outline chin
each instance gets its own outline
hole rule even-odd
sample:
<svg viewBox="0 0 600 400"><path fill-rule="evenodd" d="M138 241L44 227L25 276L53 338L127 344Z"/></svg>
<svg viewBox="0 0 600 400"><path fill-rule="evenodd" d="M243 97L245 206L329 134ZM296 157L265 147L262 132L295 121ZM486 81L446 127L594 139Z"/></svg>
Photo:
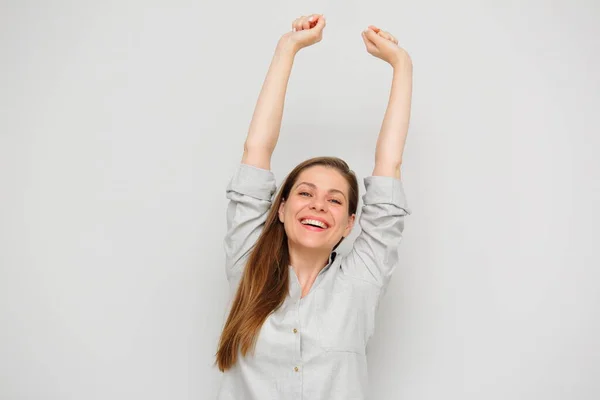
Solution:
<svg viewBox="0 0 600 400"><path fill-rule="evenodd" d="M300 247L313 250L322 250L324 251L328 249L330 249L334 246L331 246L327 243L322 241L310 240L301 240L299 241L294 241L292 242L294 246Z"/></svg>

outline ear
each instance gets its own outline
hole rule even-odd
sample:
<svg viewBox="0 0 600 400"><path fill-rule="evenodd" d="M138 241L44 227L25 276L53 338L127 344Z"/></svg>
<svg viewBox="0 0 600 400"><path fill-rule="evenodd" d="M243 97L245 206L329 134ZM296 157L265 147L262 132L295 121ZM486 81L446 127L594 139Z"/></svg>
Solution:
<svg viewBox="0 0 600 400"><path fill-rule="evenodd" d="M343 233L344 238L348 237L352 230L355 222L356 215L354 214L352 214L352 215L348 217L348 224L344 231L344 235Z"/></svg>
<svg viewBox="0 0 600 400"><path fill-rule="evenodd" d="M284 221L284 210L285 200L282 200L279 207L278 214L280 222L283 223Z"/></svg>

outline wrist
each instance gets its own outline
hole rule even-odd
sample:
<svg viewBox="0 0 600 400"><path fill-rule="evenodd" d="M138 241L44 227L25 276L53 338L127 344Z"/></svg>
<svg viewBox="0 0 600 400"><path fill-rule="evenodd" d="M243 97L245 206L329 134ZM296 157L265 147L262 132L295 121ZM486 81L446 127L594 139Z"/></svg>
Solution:
<svg viewBox="0 0 600 400"><path fill-rule="evenodd" d="M294 58L297 53L299 49L296 44L289 40L289 39L285 34L278 42L276 48L275 53L280 56L289 57Z"/></svg>
<svg viewBox="0 0 600 400"><path fill-rule="evenodd" d="M393 76L396 77L403 77L408 79L412 78L412 65L411 61L407 62L404 60L400 60L392 63L390 63L392 67L393 71Z"/></svg>
<svg viewBox="0 0 600 400"><path fill-rule="evenodd" d="M390 63L395 72L402 72L410 74L412 73L412 61L410 57L402 50Z"/></svg>

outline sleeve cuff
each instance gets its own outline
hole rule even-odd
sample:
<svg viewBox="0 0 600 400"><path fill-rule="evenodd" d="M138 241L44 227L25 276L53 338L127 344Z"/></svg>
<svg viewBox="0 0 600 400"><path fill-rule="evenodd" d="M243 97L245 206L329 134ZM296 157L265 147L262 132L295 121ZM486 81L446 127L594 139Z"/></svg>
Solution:
<svg viewBox="0 0 600 400"><path fill-rule="evenodd" d="M363 201L364 205L375 204L391 204L399 207L405 210L407 214L411 214L411 211L408 206L403 184L402 180L391 177L383 176L368 176L364 178L364 184L366 189L366 193L363 197Z"/></svg>
<svg viewBox="0 0 600 400"><path fill-rule="evenodd" d="M276 190L276 186L275 177L272 171L260 168L246 164L240 163L234 173L227 187L227 191L234 191L259 199L270 201L272 198Z"/></svg>

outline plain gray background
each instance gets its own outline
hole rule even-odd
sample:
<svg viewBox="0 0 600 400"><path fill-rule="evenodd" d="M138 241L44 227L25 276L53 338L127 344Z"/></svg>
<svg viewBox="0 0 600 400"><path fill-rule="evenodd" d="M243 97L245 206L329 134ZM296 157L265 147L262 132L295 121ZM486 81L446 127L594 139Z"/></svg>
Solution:
<svg viewBox="0 0 600 400"><path fill-rule="evenodd" d="M412 56L414 65L413 109L402 177L413 214L407 219L401 264L381 305L377 333L369 347L371 399L588 400L600 398L600 311L598 238L600 194L600 43L600 5L593 1L261 1L257 2L129 1L115 2L3 1L0 16L0 398L4 400L210 399L215 397L221 376L213 363L228 295L224 269L225 187L238 161L256 100L277 41L297 16L323 12L329 21L322 42L298 54L289 85L281 137L272 162L279 184L293 166L310 156L333 155L346 159L361 178L371 173L376 139L387 103L391 78L391 67L366 53L359 32L372 23L392 32Z"/></svg>

